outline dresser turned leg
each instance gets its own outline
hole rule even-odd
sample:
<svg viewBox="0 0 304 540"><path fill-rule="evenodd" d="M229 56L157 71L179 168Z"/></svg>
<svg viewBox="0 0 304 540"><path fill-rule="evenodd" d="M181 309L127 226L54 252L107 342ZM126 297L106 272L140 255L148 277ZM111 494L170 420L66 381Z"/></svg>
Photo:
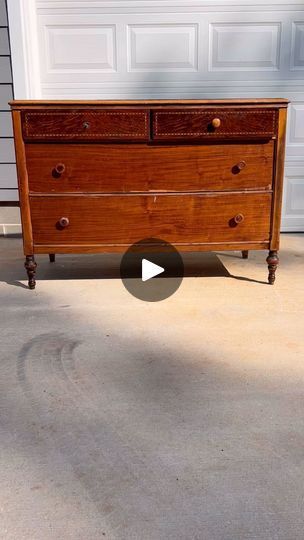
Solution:
<svg viewBox="0 0 304 540"><path fill-rule="evenodd" d="M279 263L279 259L278 254L276 250L272 251L269 251L269 254L266 260L268 267L269 272L268 279L269 284L273 285L275 281L275 274L277 267Z"/></svg>
<svg viewBox="0 0 304 540"><path fill-rule="evenodd" d="M55 261L55 254L51 253L53 254L49 254L49 259L50 263L54 263Z"/></svg>
<svg viewBox="0 0 304 540"><path fill-rule="evenodd" d="M244 259L248 259L248 250L242 250L242 258Z"/></svg>
<svg viewBox="0 0 304 540"><path fill-rule="evenodd" d="M37 263L36 263L33 255L28 255L30 256L26 256L26 260L24 264L25 267L27 272L28 278L28 285L30 289L34 289L36 284L35 278Z"/></svg>

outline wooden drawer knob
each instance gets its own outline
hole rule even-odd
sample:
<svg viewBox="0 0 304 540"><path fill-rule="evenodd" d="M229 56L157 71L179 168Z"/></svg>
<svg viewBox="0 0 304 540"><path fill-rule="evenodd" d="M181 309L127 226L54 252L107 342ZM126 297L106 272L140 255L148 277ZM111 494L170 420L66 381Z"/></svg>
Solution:
<svg viewBox="0 0 304 540"><path fill-rule="evenodd" d="M53 170L56 176L59 176L64 173L65 169L65 165L62 163L58 163L54 168L54 170Z"/></svg>
<svg viewBox="0 0 304 540"><path fill-rule="evenodd" d="M246 167L246 162L242 160L241 161L237 163L236 168L240 171Z"/></svg>
<svg viewBox="0 0 304 540"><path fill-rule="evenodd" d="M66 228L69 224L69 219L66 217L61 217L58 222L61 228Z"/></svg>
<svg viewBox="0 0 304 540"><path fill-rule="evenodd" d="M236 215L235 215L233 219L233 221L236 223L234 224L238 224L244 221L244 215L240 213Z"/></svg>
<svg viewBox="0 0 304 540"><path fill-rule="evenodd" d="M214 118L211 123L212 127L215 129L219 128L221 124L221 120L218 118Z"/></svg>
<svg viewBox="0 0 304 540"><path fill-rule="evenodd" d="M84 122L83 123L83 128L86 130L90 128L90 123L86 121Z"/></svg>

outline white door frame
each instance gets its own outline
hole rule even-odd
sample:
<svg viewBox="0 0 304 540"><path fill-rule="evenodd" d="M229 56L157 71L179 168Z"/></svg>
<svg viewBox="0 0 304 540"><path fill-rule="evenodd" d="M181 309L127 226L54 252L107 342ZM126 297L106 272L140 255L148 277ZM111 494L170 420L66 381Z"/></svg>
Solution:
<svg viewBox="0 0 304 540"><path fill-rule="evenodd" d="M38 52L39 48L36 27L36 0L7 0L11 51L14 91L15 99L39 99L41 96L39 72L39 59Z"/></svg>

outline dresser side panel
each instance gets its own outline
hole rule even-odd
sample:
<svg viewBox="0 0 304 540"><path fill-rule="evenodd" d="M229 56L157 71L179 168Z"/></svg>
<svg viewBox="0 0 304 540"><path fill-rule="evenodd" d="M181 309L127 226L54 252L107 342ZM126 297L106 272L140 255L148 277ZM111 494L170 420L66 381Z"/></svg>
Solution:
<svg viewBox="0 0 304 540"><path fill-rule="evenodd" d="M285 108L279 109L278 129L274 175L274 187L272 211L272 226L270 246L270 250L279 250L280 232L281 218L282 202L284 171L285 147L286 129L287 109Z"/></svg>
<svg viewBox="0 0 304 540"><path fill-rule="evenodd" d="M12 112L14 136L18 182L20 206L23 237L23 241L24 253L27 255L33 254L33 240L31 219L29 199L28 178L26 163L25 147L22 135L21 112L13 110Z"/></svg>

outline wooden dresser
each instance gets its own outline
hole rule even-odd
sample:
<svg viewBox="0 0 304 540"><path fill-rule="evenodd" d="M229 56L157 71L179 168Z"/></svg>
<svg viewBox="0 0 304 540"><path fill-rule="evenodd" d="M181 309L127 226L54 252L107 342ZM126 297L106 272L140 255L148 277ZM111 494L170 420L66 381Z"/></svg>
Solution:
<svg viewBox="0 0 304 540"><path fill-rule="evenodd" d="M284 99L241 99L230 100L69 101L11 101L17 162L24 248L30 289L35 287L35 254L49 253L51 262L55 260L55 253L125 252L130 245L144 238L159 238L171 243L181 251L241 250L245 259L251 249L268 249L269 284L273 284L278 260L283 174L286 116L288 101Z"/></svg>

